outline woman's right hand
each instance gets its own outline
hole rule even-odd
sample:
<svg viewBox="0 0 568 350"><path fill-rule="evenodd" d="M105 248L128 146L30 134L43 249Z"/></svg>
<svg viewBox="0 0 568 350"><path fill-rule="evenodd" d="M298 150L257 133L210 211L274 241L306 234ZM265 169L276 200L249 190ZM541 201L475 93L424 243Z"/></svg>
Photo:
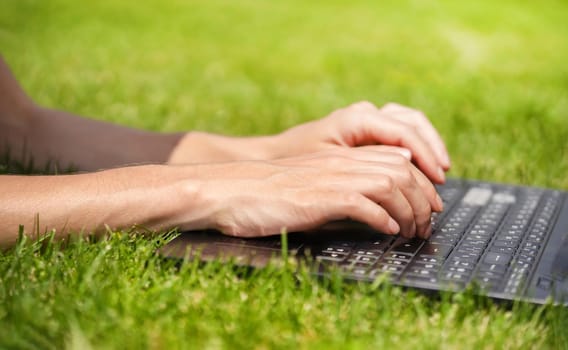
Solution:
<svg viewBox="0 0 568 350"><path fill-rule="evenodd" d="M399 233L405 237L430 237L430 212L442 210L442 204L432 184L398 149L384 146L369 146L354 148L336 148L332 150L290 158L267 161L245 161L187 165L183 166L155 165L134 166L74 175L42 176L0 176L0 247L8 247L16 243L21 224L26 234L55 230L56 236L62 238L71 233L87 232L100 233L139 225L156 231L177 227L182 230L203 229L217 229L227 235L250 237L278 234L284 229L290 232L314 229L328 222L348 218L365 223L379 231L389 234Z"/></svg>
<svg viewBox="0 0 568 350"><path fill-rule="evenodd" d="M405 237L427 238L431 235L430 215L432 211L442 211L442 203L433 185L397 148L381 146L339 149L272 161L253 161L196 165L190 188L199 194L190 198L199 203L200 210L192 212L193 219L179 225L181 229L215 228L227 235L246 237L274 235L285 229L289 232L309 230L334 220L351 219L368 224L378 231L389 234L399 233ZM188 207L194 207L197 203L188 203ZM201 218L195 221L197 212Z"/></svg>

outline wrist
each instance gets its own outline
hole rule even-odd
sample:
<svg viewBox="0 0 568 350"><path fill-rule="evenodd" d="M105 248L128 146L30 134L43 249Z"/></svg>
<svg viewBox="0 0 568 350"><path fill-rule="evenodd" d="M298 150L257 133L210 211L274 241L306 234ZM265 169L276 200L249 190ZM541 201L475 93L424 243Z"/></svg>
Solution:
<svg viewBox="0 0 568 350"><path fill-rule="evenodd" d="M242 160L265 160L272 159L277 157L278 143L278 138L274 136L235 137L219 135L203 132L189 132L182 136L170 155L168 160L168 164L203 163L222 162Z"/></svg>

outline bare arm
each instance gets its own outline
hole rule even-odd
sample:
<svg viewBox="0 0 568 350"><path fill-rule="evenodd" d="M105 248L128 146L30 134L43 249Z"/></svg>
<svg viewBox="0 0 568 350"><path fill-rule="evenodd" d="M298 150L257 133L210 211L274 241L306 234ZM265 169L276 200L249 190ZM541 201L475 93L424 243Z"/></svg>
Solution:
<svg viewBox="0 0 568 350"><path fill-rule="evenodd" d="M41 234L54 230L57 238L82 232L100 234L108 227L114 230L138 225L153 230L176 228L183 230L213 228L229 235L252 237L278 234L284 227L290 232L313 229L329 221L351 218L365 223L385 233L427 237L431 234L430 212L442 210L442 205L431 183L402 156L395 153L372 149L346 150L342 152L327 152L269 162L263 161L249 161L181 166L149 165L126 167L85 174L49 176L0 176L0 247L8 247L16 243L19 225L23 225L25 233L33 237L37 231Z"/></svg>
<svg viewBox="0 0 568 350"><path fill-rule="evenodd" d="M257 137L237 138L198 132L161 133L147 131L80 117L67 112L44 108L35 104L24 92L0 55L0 155L9 152L12 159L22 162L31 157L36 165L42 166L49 163L62 169L72 167L78 170L89 171L136 164L154 164L169 163L173 164L210 162L245 159L269 159L273 137Z"/></svg>
<svg viewBox="0 0 568 350"><path fill-rule="evenodd" d="M67 113L38 107L25 94L0 58L0 150L16 156L31 154L37 163L55 161L61 166L73 165L87 171L139 163L166 163L171 165L147 165L126 167L75 175L45 176L0 176L0 246L10 246L16 241L19 224L23 225L27 234L55 230L58 237L77 232L100 233L107 227L115 229L139 225L156 230L175 227L182 229L216 228L227 234L241 236L259 236L279 233L283 227L291 231L312 229L331 220L350 218L366 223L380 231L424 238L431 234L430 213L443 208L431 181L444 182L443 171L449 167L446 150L436 131L422 113L402 106L390 105L379 109L368 103L356 104L335 112L326 118L299 126L275 136L238 138L201 133L159 134L81 118ZM242 161L246 159L260 159L264 161ZM409 162L411 158L420 168Z"/></svg>

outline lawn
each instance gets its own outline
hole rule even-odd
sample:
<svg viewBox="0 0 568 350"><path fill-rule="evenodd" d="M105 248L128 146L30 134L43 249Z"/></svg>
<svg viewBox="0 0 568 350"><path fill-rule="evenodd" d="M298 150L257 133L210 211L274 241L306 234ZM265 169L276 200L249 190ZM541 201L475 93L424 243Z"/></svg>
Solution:
<svg viewBox="0 0 568 350"><path fill-rule="evenodd" d="M568 3L559 0L475 1L315 1L141 0L135 1L3 0L0 6L0 51L30 95L40 104L91 117L154 130L201 130L234 135L274 133L301 122L321 117L333 110L359 100L368 100L380 105L391 100L425 110L446 141L454 163L450 175L568 189ZM0 348L161 348L423 348L427 349L450 348L568 348L568 312L560 308L498 305L466 293L433 298L378 282L371 285L347 284L338 279L316 280L303 272L294 278L289 268L271 268L248 273L227 265L184 263L179 268L155 255L155 249L172 237L172 233L150 238L119 231L98 242L79 240L64 246L23 242L11 251L0 253Z"/></svg>

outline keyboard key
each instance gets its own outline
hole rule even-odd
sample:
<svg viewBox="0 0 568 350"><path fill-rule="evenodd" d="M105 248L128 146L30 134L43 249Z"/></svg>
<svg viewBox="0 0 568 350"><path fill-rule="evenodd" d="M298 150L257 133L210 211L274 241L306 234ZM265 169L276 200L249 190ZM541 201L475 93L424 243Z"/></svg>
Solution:
<svg viewBox="0 0 568 350"><path fill-rule="evenodd" d="M488 264L492 264L507 265L510 261L512 257L512 256L508 254L500 253L488 252L485 257L484 259L484 263Z"/></svg>
<svg viewBox="0 0 568 350"><path fill-rule="evenodd" d="M413 255L420 249L424 242L423 240L416 239L408 240L402 239L398 239L393 245L391 252L396 253L408 254Z"/></svg>
<svg viewBox="0 0 568 350"><path fill-rule="evenodd" d="M329 246L322 250L328 253L336 253L347 254L352 250L348 247L340 246Z"/></svg>
<svg viewBox="0 0 568 350"><path fill-rule="evenodd" d="M514 248L510 247L497 247L493 246L488 250L495 253L501 253L511 255L515 252Z"/></svg>
<svg viewBox="0 0 568 350"><path fill-rule="evenodd" d="M430 257L444 258L449 255L454 246L449 245L439 244L433 244L429 242L425 242L419 252L419 257Z"/></svg>
<svg viewBox="0 0 568 350"><path fill-rule="evenodd" d="M440 288L441 287L439 278L436 276L430 276L412 275L406 274L403 279L403 281L418 285L429 286L436 288Z"/></svg>
<svg viewBox="0 0 568 350"><path fill-rule="evenodd" d="M481 288L488 291L495 291L499 290L501 285L503 281L501 279L488 277L484 277L480 278L477 278L474 280L477 285Z"/></svg>
<svg viewBox="0 0 568 350"><path fill-rule="evenodd" d="M434 270L439 271L442 265L441 264L433 263L426 263L419 261L414 261L411 266L414 267L426 269Z"/></svg>
<svg viewBox="0 0 568 350"><path fill-rule="evenodd" d="M355 262L363 264L373 264L378 261L378 257L372 256L356 256L355 261Z"/></svg>
<svg viewBox="0 0 568 350"><path fill-rule="evenodd" d="M408 270L407 274L420 276L425 277L435 277L439 274L437 270L428 269L424 268L413 267Z"/></svg>
<svg viewBox="0 0 568 350"><path fill-rule="evenodd" d="M473 269L475 266L475 262L471 261L465 261L456 259L452 259L448 262L447 267L452 267L450 266L457 267L461 267L469 269Z"/></svg>
<svg viewBox="0 0 568 350"><path fill-rule="evenodd" d="M444 269L445 272L455 272L457 273L470 275L473 270L470 268L460 267L450 266Z"/></svg>
<svg viewBox="0 0 568 350"><path fill-rule="evenodd" d="M379 263L375 268L371 270L371 275L376 275L382 272L387 273L398 275L399 274L404 270L405 266L398 266Z"/></svg>
<svg viewBox="0 0 568 350"><path fill-rule="evenodd" d="M326 251L324 251L317 255L315 260L324 261L341 262L347 259L347 254Z"/></svg>
<svg viewBox="0 0 568 350"><path fill-rule="evenodd" d="M478 279L484 278L503 279L503 277L505 273L504 269L502 272L496 271L478 271L476 274L476 278L480 278Z"/></svg>
<svg viewBox="0 0 568 350"><path fill-rule="evenodd" d="M500 264L484 263L479 266L479 270L482 271L496 272L497 273L503 274L506 272L507 268L506 266L501 264Z"/></svg>
<svg viewBox="0 0 568 350"><path fill-rule="evenodd" d="M456 272L448 272L442 275L442 280L454 282L460 282L464 283L468 281L469 279L469 274L465 274Z"/></svg>
<svg viewBox="0 0 568 350"><path fill-rule="evenodd" d="M518 244L518 242L513 241L501 240L497 240L491 245L494 247L506 247L515 248Z"/></svg>
<svg viewBox="0 0 568 350"><path fill-rule="evenodd" d="M389 252L383 257L386 259L394 259L410 261L412 257L412 255L400 253L393 252Z"/></svg>
<svg viewBox="0 0 568 350"><path fill-rule="evenodd" d="M409 261L407 260L402 260L385 258L385 259L382 260L381 263L389 265L398 266L404 266L408 265Z"/></svg>
<svg viewBox="0 0 568 350"><path fill-rule="evenodd" d="M354 251L353 254L357 256L369 256L380 257L383 253L383 252L376 250L363 250L359 249Z"/></svg>
<svg viewBox="0 0 568 350"><path fill-rule="evenodd" d="M417 259L415 259L415 262L426 263L430 263L439 265L443 264L444 260L444 257L437 257L426 255L419 255Z"/></svg>

